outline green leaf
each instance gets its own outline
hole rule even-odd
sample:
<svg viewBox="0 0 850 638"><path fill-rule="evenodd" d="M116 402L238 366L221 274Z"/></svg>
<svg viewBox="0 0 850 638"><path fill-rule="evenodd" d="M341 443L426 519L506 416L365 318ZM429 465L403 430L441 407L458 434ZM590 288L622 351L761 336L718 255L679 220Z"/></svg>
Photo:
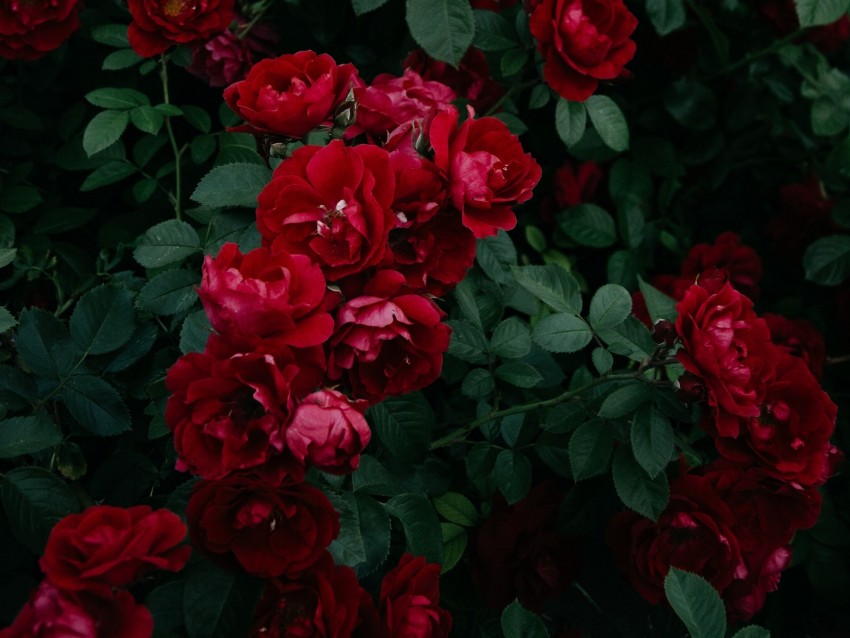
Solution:
<svg viewBox="0 0 850 638"><path fill-rule="evenodd" d="M467 319L477 327L482 329L482 322L480 312L475 297L475 285L466 277L456 286L453 292L454 296L463 315Z"/></svg>
<svg viewBox="0 0 850 638"><path fill-rule="evenodd" d="M12 263L17 255L17 248L0 248L0 269Z"/></svg>
<svg viewBox="0 0 850 638"><path fill-rule="evenodd" d="M16 338L17 351L24 363L36 374L53 379L57 379L68 374L74 365L74 352L71 340L63 323L52 314L37 308L22 310Z"/></svg>
<svg viewBox="0 0 850 638"><path fill-rule="evenodd" d="M192 159L196 164L201 164L209 159L215 151L217 146L216 137L204 134L195 137L192 141L190 147L190 151Z"/></svg>
<svg viewBox="0 0 850 638"><path fill-rule="evenodd" d="M617 104L610 97L599 95L593 95L584 102L589 117L599 135L606 146L618 152L625 151L629 146L629 131L625 117Z"/></svg>
<svg viewBox="0 0 850 638"><path fill-rule="evenodd" d="M190 105L184 105L181 108L186 121L192 126L202 133L207 134L211 131L212 123L210 115L201 107Z"/></svg>
<svg viewBox="0 0 850 638"><path fill-rule="evenodd" d="M193 564L186 570L183 603L186 630L190 638L229 638L248 635L253 611L263 589L264 581L239 572L226 571L204 560Z"/></svg>
<svg viewBox="0 0 850 638"><path fill-rule="evenodd" d="M14 186L7 186L0 188L0 211L12 214L16 214L25 212L35 207L44 200L38 190L34 187L25 185L16 185Z"/></svg>
<svg viewBox="0 0 850 638"><path fill-rule="evenodd" d="M126 129L130 116L126 111L108 110L99 113L91 120L84 131L83 140L83 148L89 157L110 146L118 140Z"/></svg>
<svg viewBox="0 0 850 638"><path fill-rule="evenodd" d="M626 507L656 522L667 506L670 493L666 475L662 472L651 478L634 458L630 449L625 446L620 446L615 453L612 468L612 472L615 488L620 498Z"/></svg>
<svg viewBox="0 0 850 638"><path fill-rule="evenodd" d="M611 370L614 362L613 357L605 348L597 347L592 351L591 356L593 364L597 371L600 375L605 374Z"/></svg>
<svg viewBox="0 0 850 638"><path fill-rule="evenodd" d="M468 0L406 0L406 19L411 35L430 57L450 64L457 67L473 40L475 29L474 15Z"/></svg>
<svg viewBox="0 0 850 638"><path fill-rule="evenodd" d="M126 24L106 24L92 27L91 32L92 37L96 42L114 47L129 47L128 34L128 30Z"/></svg>
<svg viewBox="0 0 850 638"><path fill-rule="evenodd" d="M549 352L562 353L577 352L586 346L593 339L593 333L585 321L579 317L565 313L559 313L545 317L534 327L532 335L533 341Z"/></svg>
<svg viewBox="0 0 850 638"><path fill-rule="evenodd" d="M103 371L111 374L125 370L138 361L146 354L150 351L158 335L157 327L151 323L145 323L136 328L126 343L114 356Z"/></svg>
<svg viewBox="0 0 850 638"><path fill-rule="evenodd" d="M2 334L13 328L17 325L17 321L5 306L0 306L0 334Z"/></svg>
<svg viewBox="0 0 850 638"><path fill-rule="evenodd" d="M651 478L655 478L658 474L664 470L671 459L674 449L674 432L668 419L651 404L643 404L636 412L632 421L630 436L634 457Z"/></svg>
<svg viewBox="0 0 850 638"><path fill-rule="evenodd" d="M122 180L137 172L138 169L127 161L111 161L104 164L88 175L80 187L80 191L87 192Z"/></svg>
<svg viewBox="0 0 850 638"><path fill-rule="evenodd" d="M651 356L655 348L650 332L642 322L633 316L630 316L621 324L614 329L600 332L599 337L608 344L608 348L612 353L626 356L635 361L640 361Z"/></svg>
<svg viewBox="0 0 850 638"><path fill-rule="evenodd" d="M514 26L499 13L485 10L474 10L475 30L474 46L486 52L499 51L516 48L518 43Z"/></svg>
<svg viewBox="0 0 850 638"><path fill-rule="evenodd" d="M156 268L178 262L201 250L200 239L194 228L184 221L170 220L158 224L150 228L140 237L134 252L134 257L138 263L147 268Z"/></svg>
<svg viewBox="0 0 850 638"><path fill-rule="evenodd" d="M582 245L599 248L605 248L615 244L617 237L616 226L614 220L608 212L593 204L584 203L571 208L557 216L559 227L564 232L573 240Z"/></svg>
<svg viewBox="0 0 850 638"><path fill-rule="evenodd" d="M220 207L239 206L253 208L257 207L257 197L262 190L269 182L271 178L271 171L262 165L243 163L232 163L215 167L208 174L204 176L191 196L192 200L209 207Z"/></svg>
<svg viewBox="0 0 850 638"><path fill-rule="evenodd" d="M606 422L600 419L592 419L581 424L570 438L570 462L575 480L580 481L603 473L608 466L608 460L611 456L611 451L614 447L614 435Z"/></svg>
<svg viewBox="0 0 850 638"><path fill-rule="evenodd" d="M803 263L805 269L806 279L820 285L833 286L840 284L847 278L850 271L850 236L844 235L831 235L817 240L810 245L804 254Z"/></svg>
<svg viewBox="0 0 850 638"><path fill-rule="evenodd" d="M650 317L653 322L663 319L674 322L676 321L678 314L676 308L676 301L648 283L639 276L638 277L639 287L647 307Z"/></svg>
<svg viewBox="0 0 850 638"><path fill-rule="evenodd" d="M583 136L586 128L587 120L587 109L584 103L578 102L570 102L563 98L559 98L556 108L555 120L556 130L559 136L566 146L569 147L577 143Z"/></svg>
<svg viewBox="0 0 850 638"><path fill-rule="evenodd" d="M150 101L144 93L133 89L123 88L100 88L86 94L85 99L92 105L107 109L125 110L129 110L139 106L149 105Z"/></svg>
<svg viewBox="0 0 850 638"><path fill-rule="evenodd" d="M474 527L477 523L480 517L477 510L471 501L464 495L454 492L448 492L433 499L433 504L437 512L447 521L466 527Z"/></svg>
<svg viewBox="0 0 850 638"><path fill-rule="evenodd" d="M341 530L339 536L327 547L336 564L349 566L355 569L360 577L370 574L386 560L390 547L391 524L386 511L374 498L362 493L342 492L332 499L335 507L340 511Z"/></svg>
<svg viewBox="0 0 850 638"><path fill-rule="evenodd" d="M62 441L62 431L53 421L50 417L42 413L31 416L15 417L0 421L0 459L12 458L41 451L58 444Z"/></svg>
<svg viewBox="0 0 850 638"><path fill-rule="evenodd" d="M515 386L523 388L531 388L537 385L543 378L539 371L530 364L518 361L512 361L500 365L495 371L495 376L504 381Z"/></svg>
<svg viewBox="0 0 850 638"><path fill-rule="evenodd" d="M637 381L635 381L616 389L605 397L598 413L600 417L608 419L616 419L627 415L633 412L644 403L652 399L652 394L650 389L645 385Z"/></svg>
<svg viewBox="0 0 850 638"><path fill-rule="evenodd" d="M699 575L671 567L664 581L664 590L671 607L683 622L693 638L724 638L726 631L726 613L724 605L716 589L707 581Z"/></svg>
<svg viewBox="0 0 850 638"><path fill-rule="evenodd" d="M180 349L183 354L194 352L201 352L205 349L207 341L212 331L211 325L205 311L202 309L191 313L184 321L180 333Z"/></svg>
<svg viewBox="0 0 850 638"><path fill-rule="evenodd" d="M795 0L795 6L800 25L803 28L830 24L840 19L843 15L847 13L850 6L849 0Z"/></svg>
<svg viewBox="0 0 850 638"><path fill-rule="evenodd" d="M597 290L592 299L589 308L588 319L594 330L599 331L610 330L624 322L631 312L632 305L631 296L625 288L616 284L605 284Z"/></svg>
<svg viewBox="0 0 850 638"><path fill-rule="evenodd" d="M503 610L501 618L501 626L504 638L549 638L549 633L540 617L532 612L527 610L521 606L516 599Z"/></svg>
<svg viewBox="0 0 850 638"><path fill-rule="evenodd" d="M70 330L73 341L79 352L95 355L113 351L119 348L128 341L134 330L134 313L131 293L123 287L115 285L102 285L86 293L78 303L70 320Z"/></svg>
<svg viewBox="0 0 850 638"><path fill-rule="evenodd" d="M180 630L184 626L183 602L184 580L177 580L169 582L154 589L145 597L144 604L150 610L154 620L155 629L153 637L158 638L171 638L172 634L165 634L168 632Z"/></svg>
<svg viewBox="0 0 850 638"><path fill-rule="evenodd" d="M505 123L511 133L518 136L523 134L528 131L528 128L524 122L517 116L508 112L502 111L492 116ZM508 55L513 52L507 52L503 58L503 62ZM503 75L509 75L504 73L503 73Z"/></svg>
<svg viewBox="0 0 850 638"><path fill-rule="evenodd" d="M500 61L500 69L504 77L509 77L517 74L521 71L528 59L528 51L524 48L515 48L504 52ZM499 113L499 119L505 119L505 115L509 116L506 120L512 133L519 135L528 129L523 123L523 131L517 131L515 126L510 126L511 118L510 114L505 114ZM514 121L520 121L519 118L513 117Z"/></svg>
<svg viewBox="0 0 850 638"><path fill-rule="evenodd" d="M505 231L501 230L495 235L477 240L476 261L488 277L499 284L507 284L511 278L511 267L517 264L517 252L510 237Z"/></svg>
<svg viewBox="0 0 850 638"><path fill-rule="evenodd" d="M404 463L411 463L422 459L427 452L435 417L429 403L418 392L398 397L391 397L371 407L368 412L378 437L390 453Z"/></svg>
<svg viewBox="0 0 850 638"><path fill-rule="evenodd" d="M428 498L422 494L409 493L399 495L389 500L385 505L387 511L401 522L407 541L407 551L417 556L424 556L428 562L441 563L442 557L442 533L437 516Z"/></svg>
<svg viewBox="0 0 850 638"><path fill-rule="evenodd" d="M463 556L467 546L468 540L468 535L466 530L461 526L451 523L440 523L443 545L442 552L443 556L441 569L441 573L445 573L452 569L460 560Z"/></svg>
<svg viewBox="0 0 850 638"><path fill-rule="evenodd" d="M129 48L123 48L111 53L104 58L101 68L104 70L120 70L131 67L143 60L135 51Z"/></svg>
<svg viewBox="0 0 850 638"><path fill-rule="evenodd" d="M194 287L199 283L199 274L189 270L176 269L163 272L151 279L139 292L136 303L139 308L156 315L166 315L177 314L190 308L198 298Z"/></svg>
<svg viewBox="0 0 850 638"><path fill-rule="evenodd" d="M47 470L36 467L18 467L7 472L0 481L0 496L9 524L16 539L36 554L42 554L49 534L54 525L66 515L80 511L80 505L72 490L60 479Z"/></svg>
<svg viewBox="0 0 850 638"><path fill-rule="evenodd" d="M182 109L176 105L163 103L155 105L154 108L164 115L170 117L178 117L183 115Z"/></svg>
<svg viewBox="0 0 850 638"><path fill-rule="evenodd" d="M734 634L733 638L770 638L770 631L757 625L754 625L743 628Z"/></svg>
<svg viewBox="0 0 850 638"><path fill-rule="evenodd" d="M482 364L488 363L490 359L488 353L488 344L483 332L480 328L465 320L450 320L445 323L452 329L448 350L449 354L469 363Z"/></svg>
<svg viewBox="0 0 850 638"><path fill-rule="evenodd" d="M506 449L501 451L496 458L494 469L494 476L498 487L510 506L526 497L531 486L532 478L532 464L526 455L519 451Z"/></svg>
<svg viewBox="0 0 850 638"><path fill-rule="evenodd" d="M533 265L521 266L513 266L511 270L518 284L556 311L578 315L582 308L582 300L579 285L574 276L558 264L549 264L544 266Z"/></svg>
<svg viewBox="0 0 850 638"><path fill-rule="evenodd" d="M668 85L664 92L663 98L665 107L674 119L684 127L699 131L708 131L716 124L717 98L714 92L701 83L689 80L684 78Z"/></svg>
<svg viewBox="0 0 850 638"><path fill-rule="evenodd" d="M352 0L352 4L355 14L359 16L377 9L387 3L388 0Z"/></svg>
<svg viewBox="0 0 850 638"><path fill-rule="evenodd" d="M74 375L67 380L59 395L74 418L88 431L99 436L113 436L131 429L130 414L121 397L114 387L100 378L88 375Z"/></svg>
<svg viewBox="0 0 850 638"><path fill-rule="evenodd" d="M551 95L551 93L547 85L543 84L538 84L532 89L529 101L528 108L534 110L544 107L549 102Z"/></svg>
<svg viewBox="0 0 850 638"><path fill-rule="evenodd" d="M154 108L150 106L139 106L130 111L130 121L141 131L153 135L158 133L164 122L164 116Z"/></svg>
<svg viewBox="0 0 850 638"><path fill-rule="evenodd" d="M652 23L656 31L659 35L664 36L680 28L685 24L686 18L686 12L683 0L647 0L646 9Z"/></svg>
<svg viewBox="0 0 850 638"><path fill-rule="evenodd" d="M464 379L461 386L461 393L465 396L474 399L482 399L487 397L495 388L495 381L492 375L487 369L481 368L477 368L470 371Z"/></svg>
<svg viewBox="0 0 850 638"><path fill-rule="evenodd" d="M811 107L811 114L810 118L812 130L816 135L823 137L831 137L840 133L845 129L850 121L850 112L831 95L825 95L814 100Z"/></svg>
<svg viewBox="0 0 850 638"><path fill-rule="evenodd" d="M517 317L510 317L497 325L490 339L490 348L493 353L500 357L514 359L521 358L528 354L531 348L531 341L530 330L527 324Z"/></svg>
<svg viewBox="0 0 850 638"><path fill-rule="evenodd" d="M147 202L157 189L157 179L143 178L134 184L132 188L132 193L136 202L141 204Z"/></svg>

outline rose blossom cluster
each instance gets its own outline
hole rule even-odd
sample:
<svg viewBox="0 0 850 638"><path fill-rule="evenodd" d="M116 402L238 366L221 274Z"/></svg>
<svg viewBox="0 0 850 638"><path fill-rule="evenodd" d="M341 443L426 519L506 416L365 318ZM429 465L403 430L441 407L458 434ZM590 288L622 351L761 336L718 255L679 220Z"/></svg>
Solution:
<svg viewBox="0 0 850 638"><path fill-rule="evenodd" d="M437 605L439 567L408 555L383 580L379 612L349 567L335 566L326 548L339 532L339 517L325 494L304 481L308 466L336 475L353 472L371 436L363 411L384 398L426 387L438 378L451 333L433 297L447 294L463 277L475 258L475 240L515 226L514 205L530 199L541 169L502 122L493 118L474 119L471 110L463 124L452 103L455 91L408 68L400 78L384 74L365 84L351 64L338 64L328 55L304 51L261 61L223 93L227 104L246 121L237 129L257 135L263 149L277 148L318 129L340 134L326 145L302 145L282 160L258 198L257 223L263 246L244 254L232 243L205 259L199 294L213 330L203 352L183 355L168 372L166 384L171 393L165 415L178 455L178 467L201 477L188 503L191 542L221 565L270 580L255 619L254 636L285 635L295 625L306 634L321 626L328 636L446 636L452 618Z"/></svg>
<svg viewBox="0 0 850 638"><path fill-rule="evenodd" d="M796 332L792 323L780 317L768 320L755 314L752 301L732 284L737 279L752 292L758 280L753 263L747 269L744 247L732 245L728 236L725 253L728 270L702 277L684 291L676 307L679 315L674 329L682 345L676 356L687 372L679 381L683 392L707 404L702 426L713 438L719 458L695 472L682 475L671 483L669 504L656 523L632 513L619 514L609 527L608 540L616 559L637 590L651 603L664 599L663 581L671 565L701 575L721 593L732 620L748 620L762 607L767 593L776 589L782 572L791 562L790 542L796 530L813 527L820 513L821 497L818 489L832 473L841 453L830 443L838 409L819 385L812 359L817 349L803 346L805 340L787 337ZM704 245L688 267L712 268L712 246ZM771 326L778 333L772 339Z"/></svg>
<svg viewBox="0 0 850 638"><path fill-rule="evenodd" d="M91 507L79 514L71 514L60 520L51 531L40 564L45 576L11 626L0 632L1 638L64 638L70 636L84 636L88 638L150 638L154 628L153 617L146 607L137 603L126 589L153 570L180 571L188 561L191 550L184 542L186 527L177 515L166 510L155 510L145 505L124 508L101 505Z"/></svg>

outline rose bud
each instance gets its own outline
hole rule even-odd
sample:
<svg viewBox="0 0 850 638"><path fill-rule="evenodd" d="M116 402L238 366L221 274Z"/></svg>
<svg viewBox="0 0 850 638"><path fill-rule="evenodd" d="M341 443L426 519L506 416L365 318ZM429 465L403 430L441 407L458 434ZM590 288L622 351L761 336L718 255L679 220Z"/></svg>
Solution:
<svg viewBox="0 0 850 638"><path fill-rule="evenodd" d="M652 337L654 342L658 344L664 344L668 347L672 347L678 335L677 334L673 323L664 319L659 319L653 324Z"/></svg>
<svg viewBox="0 0 850 638"><path fill-rule="evenodd" d="M685 403L693 403L705 400L705 387L701 379L689 373L684 373L675 383L677 398Z"/></svg>

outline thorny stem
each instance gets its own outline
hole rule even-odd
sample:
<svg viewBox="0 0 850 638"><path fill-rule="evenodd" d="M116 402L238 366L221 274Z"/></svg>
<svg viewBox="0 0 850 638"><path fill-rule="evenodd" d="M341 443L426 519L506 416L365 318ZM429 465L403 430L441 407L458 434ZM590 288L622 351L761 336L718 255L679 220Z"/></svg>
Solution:
<svg viewBox="0 0 850 638"><path fill-rule="evenodd" d="M181 158L183 150L179 148L174 133L170 116L165 116L165 122L166 128L174 156L175 164L175 191L172 199L175 210L175 215L177 220L181 220L182 216L182 179ZM165 105L171 105L169 91L167 66L168 60L164 53L161 57L161 70L160 75L163 88L163 99Z"/></svg>

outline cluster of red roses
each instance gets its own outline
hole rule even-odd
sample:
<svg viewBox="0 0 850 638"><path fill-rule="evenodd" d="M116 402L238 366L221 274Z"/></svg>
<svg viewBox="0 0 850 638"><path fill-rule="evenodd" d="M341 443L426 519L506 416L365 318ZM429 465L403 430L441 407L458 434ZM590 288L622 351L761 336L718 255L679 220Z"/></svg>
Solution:
<svg viewBox="0 0 850 638"><path fill-rule="evenodd" d="M618 515L609 527L608 541L620 566L643 597L655 604L664 598L663 579L671 565L703 575L722 594L731 618L747 621L763 606L766 593L776 589L782 571L789 565L792 553L788 544L796 530L812 527L820 514L821 496L817 488L829 477L840 454L829 440L834 428L837 408L818 383L824 357L822 337L806 322L794 322L778 316L758 317L748 295L756 296L762 268L758 256L733 233L723 233L713 245L698 244L685 259L680 277L665 277L654 280L678 299L676 331L683 347L676 354L687 373L679 380L683 392L704 399L709 408L702 427L712 436L719 456L716 461L672 481L670 504L656 523L629 512Z"/></svg>
<svg viewBox="0 0 850 638"><path fill-rule="evenodd" d="M285 623L334 626L333 636L348 636L356 629L366 635L445 636L451 625L451 617L437 606L439 567L407 555L385 578L381 594L382 630L373 604L349 567L335 566L326 549L339 532L339 517L323 492L303 481L308 466L337 475L354 471L371 434L362 412L381 399L428 386L439 376L450 333L432 296L446 294L461 280L475 257L475 239L516 225L512 205L529 199L541 170L503 123L493 118L468 119L459 127L452 89L409 70L400 78L382 74L367 86L349 64L337 65L330 56L307 51L258 62L244 80L225 89L225 100L247 123L239 128L263 138L266 149L301 137L315 128L351 123L344 113L357 108L356 123L327 146L303 145L280 163L258 200L257 219L263 246L243 255L235 244L225 244L216 258L206 257L199 294L214 331L203 352L186 354L169 370L166 385L173 394L166 407L166 421L173 432L179 467L201 477L187 510L193 544L221 563L270 580L254 625L256 635L275 635ZM433 161L418 151L431 146Z"/></svg>
<svg viewBox="0 0 850 638"><path fill-rule="evenodd" d="M153 511L147 506L136 506L127 509L109 506L93 506L81 513L67 516L54 525L39 563L45 577L10 627L0 631L0 638L15 638L83 636L94 638L151 638L155 622L147 608L137 603L125 589L153 570L180 571L188 561L191 550L184 542L186 527L177 515L166 510Z"/></svg>

